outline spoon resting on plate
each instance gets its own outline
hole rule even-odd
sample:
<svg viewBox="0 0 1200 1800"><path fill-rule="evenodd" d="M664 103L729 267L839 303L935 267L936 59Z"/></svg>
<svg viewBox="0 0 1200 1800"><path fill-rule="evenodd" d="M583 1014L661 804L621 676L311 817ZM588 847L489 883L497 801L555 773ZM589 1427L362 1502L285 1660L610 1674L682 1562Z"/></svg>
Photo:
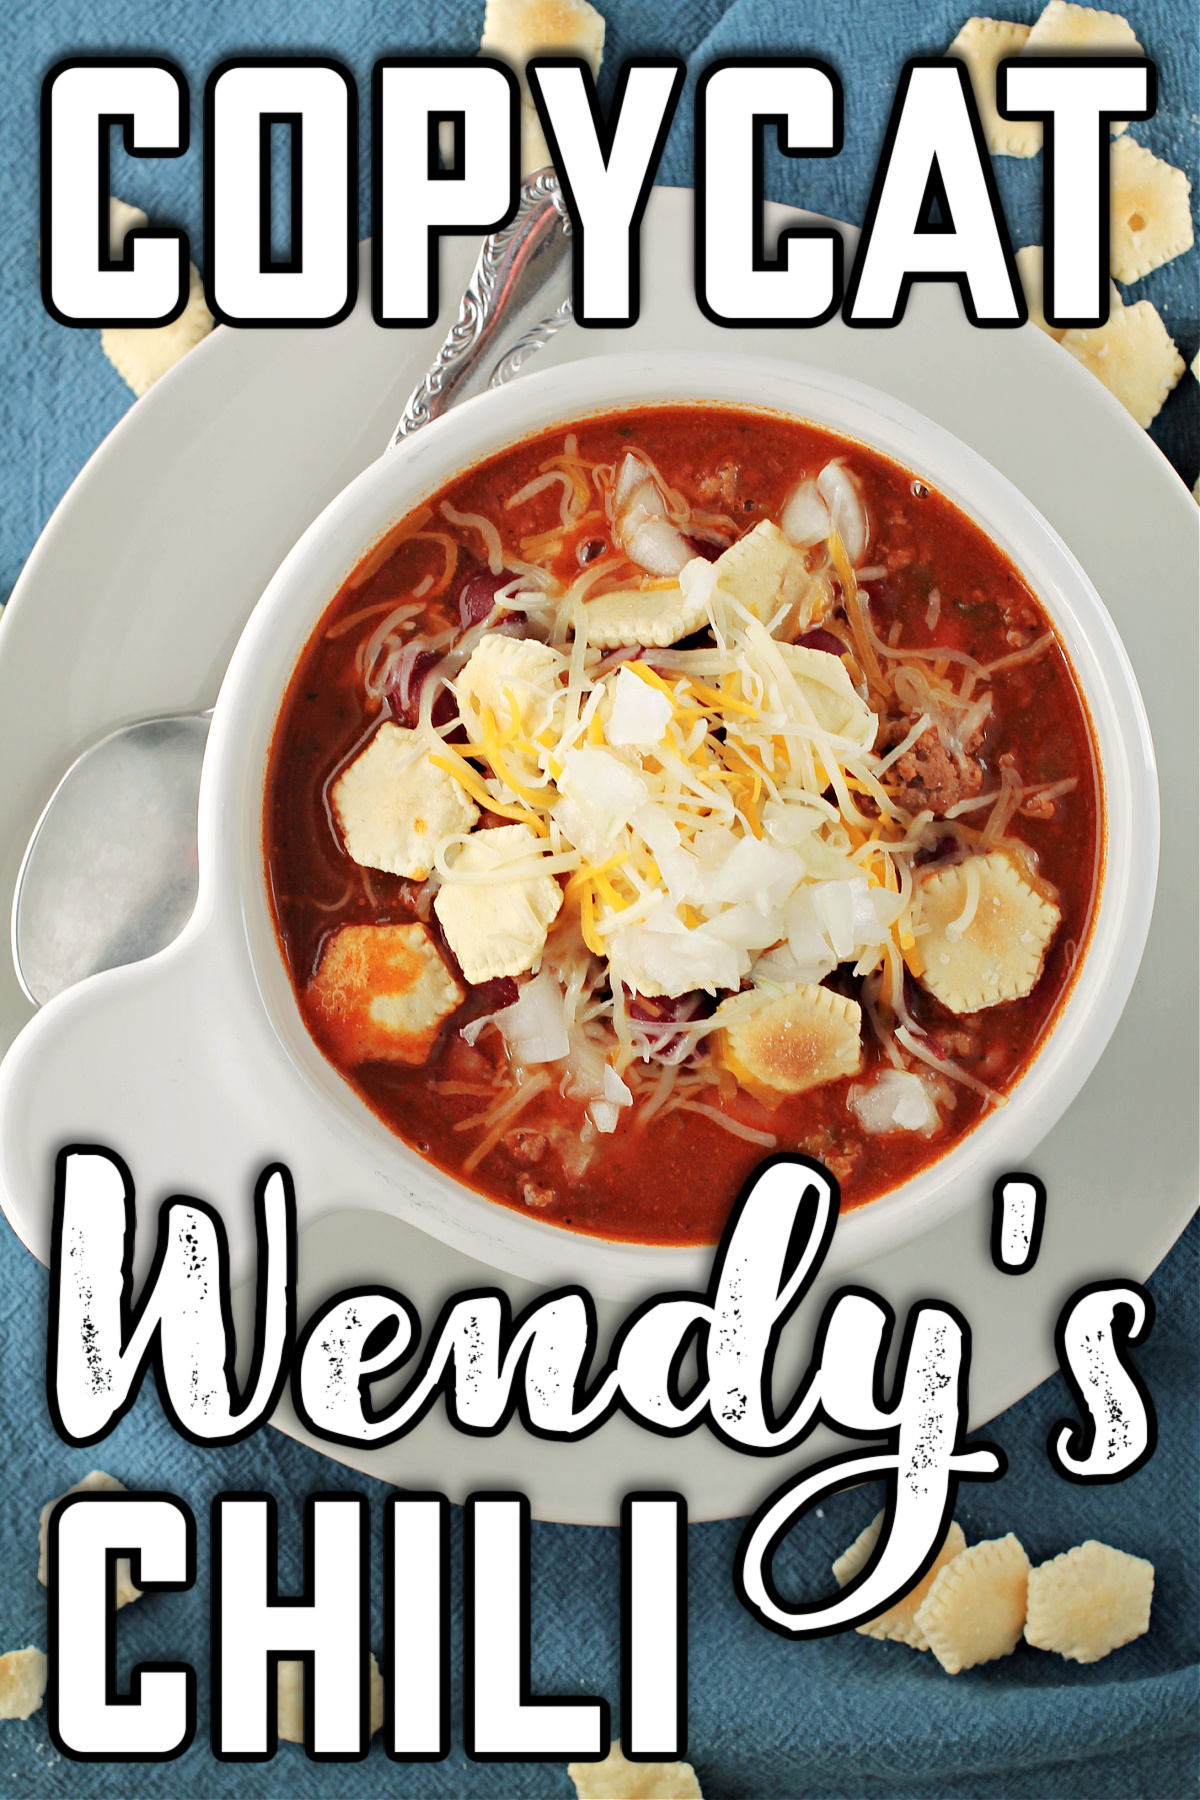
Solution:
<svg viewBox="0 0 1200 1800"><path fill-rule="evenodd" d="M12 912L12 953L18 980L28 999L40 1006L90 974L143 960L172 943L193 913L198 885L196 834L200 776L211 711L134 721L110 733L78 757L60 780L35 827L18 874ZM555 172L546 167L523 181L517 212L509 226L485 239L454 323L426 376L410 396L387 451L458 402L509 380L571 315L570 223Z"/></svg>

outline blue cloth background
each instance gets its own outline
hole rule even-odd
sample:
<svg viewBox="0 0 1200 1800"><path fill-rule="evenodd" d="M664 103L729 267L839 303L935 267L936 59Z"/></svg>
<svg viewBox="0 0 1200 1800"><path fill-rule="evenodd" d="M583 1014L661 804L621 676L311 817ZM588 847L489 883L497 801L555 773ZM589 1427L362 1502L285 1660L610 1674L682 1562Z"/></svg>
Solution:
<svg viewBox="0 0 1200 1800"><path fill-rule="evenodd" d="M1159 1573L1150 1635L1090 1669L1027 1650L951 1682L927 1657L849 1636L798 1647L763 1631L739 1606L730 1581L738 1523L692 1527L690 1628L691 1752L710 1800L801 1800L811 1795L1011 1800L1088 1796L1095 1800L1172 1800L1197 1793L1197 1248L1195 1222L1152 1282L1159 1322L1138 1360L1159 1410L1159 1449L1148 1468L1116 1488L1080 1489L1053 1476L1044 1451L1048 1427L1070 1409L1062 1378L1051 1380L988 1429L1010 1457L1003 1483L964 1489L960 1515L970 1540L1016 1531L1036 1562L1092 1535L1151 1558ZM43 72L67 53L107 48L169 55L187 74L193 99L192 151L177 162L138 163L114 156L113 189L161 222L185 226L202 264L199 114L205 76L225 55L273 46L333 51L355 72L365 116L372 60L385 52L476 48L483 4L294 0L7 0L0 26L7 81L0 131L0 356L0 596L7 594L49 513L83 462L132 401L89 333L61 329L43 312L37 292L37 102ZM200 1453L170 1431L151 1385L105 1445L75 1453L54 1438L43 1397L46 1275L0 1225L0 1420L6 1476L0 1487L0 1648L45 1642L44 1592L36 1583L36 1517L43 1502L98 1463L132 1486L166 1487L187 1499L199 1520L199 1583L190 1595L148 1598L120 1615L121 1664L181 1654L203 1664L207 1637L207 1507L220 1489L267 1489L280 1498L283 1591L299 1588L299 1497L310 1490L353 1487L370 1493L378 1533L385 1490L269 1431L229 1451ZM906 56L941 52L970 10L967 0L732 0L684 0L670 8L603 0L609 30L602 98L623 55L658 49L689 58L689 79L659 179L691 186L691 89L699 69L722 54L818 53L841 73L846 97L846 146L839 158L803 164L768 158L768 194L860 222L899 69ZM440 1766L387 1765L377 1743L365 1765L313 1766L290 1744L267 1766L218 1765L207 1748L207 1694L201 1678L198 1741L181 1761L163 1767L79 1766L56 1756L41 1715L0 1727L0 1793L35 1796L360 1796L383 1788L412 1800L450 1796L569 1796L566 1772L541 1765L469 1765L463 1754L456 1692L454 1750ZM614 1532L540 1525L533 1532L534 1691L618 1695L618 1549ZM1193 0L1129 0L1123 7L1160 71L1160 112L1133 134L1158 154L1194 173L1200 72ZM827 1585L829 1562L875 1512L876 1497L860 1492L833 1503L787 1551L780 1574L797 1592ZM1196 250L1126 292L1153 300L1188 361L1200 337ZM1200 461L1195 383L1186 375L1152 431L1190 487ZM1041 161L995 163L1014 243L1039 242ZM1041 0L1007 0L996 11L1032 21ZM362 234L367 232L369 134L363 117Z"/></svg>

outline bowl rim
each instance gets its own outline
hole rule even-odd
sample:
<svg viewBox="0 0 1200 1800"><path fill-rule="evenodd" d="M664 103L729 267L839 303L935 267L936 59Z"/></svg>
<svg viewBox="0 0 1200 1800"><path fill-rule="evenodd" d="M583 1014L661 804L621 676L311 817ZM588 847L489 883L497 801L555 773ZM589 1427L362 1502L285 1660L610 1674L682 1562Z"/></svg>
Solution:
<svg viewBox="0 0 1200 1800"><path fill-rule="evenodd" d="M454 475L532 434L588 416L659 404L714 404L805 418L876 450L925 479L983 529L1021 569L1053 621L1091 715L1104 800L1104 858L1088 945L1068 995L1004 1108L986 1118L912 1180L842 1217L826 1268L850 1268L915 1238L990 1191L992 1182L1033 1150L1079 1093L1115 1028L1137 972L1150 923L1158 861L1158 787L1148 722L1129 659L1098 593L1066 545L1018 489L968 446L906 405L847 376L731 350L698 357L662 352L619 353L540 370L460 405L381 457L335 498L288 554L251 615L230 662L214 715L201 792L199 917L237 916L254 984L280 1050L323 1121L394 1164L397 1182L422 1191L421 1225L433 1230L480 1259L543 1279L551 1268L617 1285L685 1282L703 1266L709 1251L602 1239L521 1215L442 1173L383 1125L310 1039L279 951L266 892L262 823L267 756L283 693L312 631L347 575L396 522Z"/></svg>

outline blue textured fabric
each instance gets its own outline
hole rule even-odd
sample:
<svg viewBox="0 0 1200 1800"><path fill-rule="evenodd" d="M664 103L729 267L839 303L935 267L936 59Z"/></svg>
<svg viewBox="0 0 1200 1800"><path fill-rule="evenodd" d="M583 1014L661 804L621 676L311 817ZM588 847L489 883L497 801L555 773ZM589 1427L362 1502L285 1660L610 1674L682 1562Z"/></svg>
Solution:
<svg viewBox="0 0 1200 1800"><path fill-rule="evenodd" d="M1051 1380L988 1429L1010 1458L1002 1483L965 1488L959 1515L971 1540L1016 1530L1035 1561L1092 1536L1149 1557L1158 1569L1153 1624L1148 1636L1091 1669L1027 1651L954 1680L908 1649L846 1636L798 1647L766 1632L738 1605L730 1579L740 1524L693 1526L690 1536L690 1751L710 1800L798 1800L817 1795L928 1800L1174 1799L1197 1793L1198 1464L1195 1396L1198 1364L1197 1229L1195 1222L1152 1282L1159 1320L1138 1361L1159 1411L1160 1447L1148 1468L1116 1488L1081 1489L1055 1478L1044 1453L1048 1427L1070 1409L1062 1378ZM44 314L37 294L37 98L42 73L65 54L107 48L167 54L186 71L193 96L193 150L177 162L114 164L113 187L200 242L200 104L205 75L227 54L272 46L333 51L355 72L365 109L371 63L379 53L476 47L483 5L365 0L224 0L219 8L184 0L8 0L0 30L8 75L0 138L0 289L4 378L0 406L0 594L7 593L45 520L78 468L130 404L130 394L98 352L94 334L63 331ZM200 1452L173 1434L149 1385L127 1420L95 1451L71 1451L55 1438L45 1406L43 1365L47 1278L5 1227L0 1227L0 1417L6 1476L0 1487L0 1647L45 1642L44 1591L36 1583L36 1517L43 1502L98 1463L132 1486L167 1488L187 1500L199 1521L199 1583L189 1595L147 1598L120 1614L121 1678L137 1660L185 1656L203 1665L207 1647L208 1505L222 1489L267 1489L280 1499L281 1591L298 1590L300 1497L310 1491L352 1488L369 1494L377 1538L385 1491L268 1430L230 1451ZM683 1L652 16L633 0L604 0L609 39L602 96L625 54L669 50L689 58L689 82L659 178L691 185L690 92L699 69L722 54L817 53L839 70L846 93L846 148L835 161L767 160L770 195L861 221L899 67L908 55L941 51L970 10L963 0ZM365 1765L316 1766L287 1744L269 1766L219 1765L208 1750L208 1691L201 1677L198 1740L181 1761L164 1767L79 1766L57 1757L43 1718L0 1726L0 1794L90 1796L360 1796L382 1788L406 1797L569 1796L565 1771L540 1765L471 1765L463 1755L456 1660L453 1751L440 1766L387 1765L377 1742ZM533 1530L533 1679L536 1692L618 1695L618 1552L615 1532L540 1525ZM1124 8L1160 69L1160 114L1134 133L1160 156L1193 169L1200 72L1191 0L1132 0ZM874 1514L877 1498L863 1491L834 1502L782 1554L779 1573L785 1591L823 1590L830 1561ZM1196 250L1127 292L1153 299L1189 360L1200 336ZM1185 377L1153 431L1190 486L1199 461L1195 383ZM1040 242L1040 162L996 164L1014 242ZM1040 0L1007 0L1000 12L1032 20ZM369 136L363 120L362 204L366 234ZM461 1644L455 1514L455 1644Z"/></svg>

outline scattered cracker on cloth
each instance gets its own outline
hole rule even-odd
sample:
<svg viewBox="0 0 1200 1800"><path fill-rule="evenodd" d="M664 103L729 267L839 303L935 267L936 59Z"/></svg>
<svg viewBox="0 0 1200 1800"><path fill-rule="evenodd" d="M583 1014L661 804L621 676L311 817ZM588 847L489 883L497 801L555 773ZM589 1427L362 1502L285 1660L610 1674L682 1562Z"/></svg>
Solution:
<svg viewBox="0 0 1200 1800"><path fill-rule="evenodd" d="M0 1657L0 1719L26 1719L41 1707L47 1679L47 1659L42 1651L31 1645L21 1650L9 1652Z"/></svg>
<svg viewBox="0 0 1200 1800"><path fill-rule="evenodd" d="M48 1585L48 1532L50 1517L59 1500L78 1492L104 1491L127 1492L122 1483L102 1471L94 1470L42 1508L39 1518L39 1562L37 1574L39 1582L44 1586ZM117 1609L140 1597L141 1591L132 1584L130 1559L121 1558L116 1561L116 1605Z"/></svg>
<svg viewBox="0 0 1200 1800"><path fill-rule="evenodd" d="M988 150L993 154L1027 158L1035 156L1042 146L1043 128L1039 121L1005 120L996 108L996 68L1001 59L1018 55L1029 35L1029 27L1018 23L982 17L974 17L967 20L947 50L946 56L965 63L972 86Z"/></svg>
<svg viewBox="0 0 1200 1800"><path fill-rule="evenodd" d="M604 17L586 0L487 0L480 50L510 65L521 82L521 168L523 177L550 164L552 160L526 78L525 65L529 58L540 53L555 56L579 55L589 64L594 78L598 75L603 53L605 30Z"/></svg>
<svg viewBox="0 0 1200 1800"><path fill-rule="evenodd" d="M949 1675L1011 1654L1022 1637L1025 1622L1029 1560L1018 1539L1010 1532L1005 1538L985 1541L964 1551L940 1570L914 1620L938 1660Z"/></svg>
<svg viewBox="0 0 1200 1800"><path fill-rule="evenodd" d="M1139 425L1148 428L1186 368L1154 305L1144 300L1113 313L1105 326L1095 329L1071 329L1064 334L1061 346L1092 372L1127 409Z"/></svg>
<svg viewBox="0 0 1200 1800"><path fill-rule="evenodd" d="M703 1800L702 1791L692 1766L687 1763L630 1763L624 1757L619 1742L613 1740L608 1756L602 1761L569 1763L567 1772L575 1786L578 1800Z"/></svg>
<svg viewBox="0 0 1200 1800"><path fill-rule="evenodd" d="M952 1521L934 1563L919 1583L883 1613L855 1628L858 1633L880 1640L902 1642L919 1651L926 1651L930 1646L924 1633L916 1624L915 1617L941 1570L965 1550L967 1542L960 1526ZM839 1586L844 1587L861 1571L873 1551L879 1535L884 1515L882 1510L848 1550L833 1563L832 1569Z"/></svg>
<svg viewBox="0 0 1200 1800"><path fill-rule="evenodd" d="M1133 282L1191 248L1194 237L1190 203L1191 184L1184 172L1160 159L1128 137L1113 145L1110 154L1110 271L1121 283Z"/></svg>
<svg viewBox="0 0 1200 1800"><path fill-rule="evenodd" d="M109 253L114 260L122 257L126 234L132 229L141 229L148 226L148 217L142 210L120 200L114 196L110 196L109 234L110 238Z"/></svg>
<svg viewBox="0 0 1200 1800"><path fill-rule="evenodd" d="M1094 1663L1148 1631L1156 1571L1149 1561L1090 1540L1030 1571L1028 1583L1028 1609L1024 1635L1029 1644L1081 1663Z"/></svg>
<svg viewBox="0 0 1200 1800"><path fill-rule="evenodd" d="M212 331L215 322L206 302L200 274L191 264L189 297L183 312L170 324L160 327L105 327L101 332L101 346L106 356L137 396L141 396L190 350Z"/></svg>
<svg viewBox="0 0 1200 1800"><path fill-rule="evenodd" d="M302 1743L304 1736L304 1664L301 1660L282 1660L277 1666L277 1735L280 1740ZM384 1689L382 1677L375 1656L370 1654L370 1733L373 1737L382 1727L384 1720Z"/></svg>
<svg viewBox="0 0 1200 1800"><path fill-rule="evenodd" d="M1071 55L1106 54L1137 56L1142 54L1142 47L1127 20L1121 15L1072 3L1067 0L1050 0L1026 39L1025 51L1031 54L1064 52ZM1112 121L1109 128L1114 137L1127 131L1128 121Z"/></svg>
<svg viewBox="0 0 1200 1800"><path fill-rule="evenodd" d="M1062 339L1066 328L1050 326L1044 315L1043 250L1041 246L1023 246L1016 253L1016 264L1026 299L1029 322L1059 343ZM1110 279L1109 288L1110 315L1120 309L1124 303L1121 295L1115 284Z"/></svg>

